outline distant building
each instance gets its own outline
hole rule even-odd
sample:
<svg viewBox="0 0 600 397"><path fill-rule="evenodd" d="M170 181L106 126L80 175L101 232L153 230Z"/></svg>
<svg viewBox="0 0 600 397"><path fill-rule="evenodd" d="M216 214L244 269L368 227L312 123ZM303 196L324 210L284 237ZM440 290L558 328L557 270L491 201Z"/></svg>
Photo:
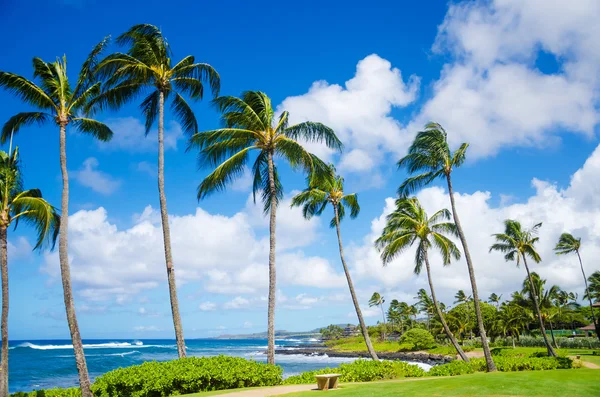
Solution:
<svg viewBox="0 0 600 397"><path fill-rule="evenodd" d="M345 326L343 333L343 337L351 337L360 335L360 331L358 327L350 324L348 324L346 328Z"/></svg>

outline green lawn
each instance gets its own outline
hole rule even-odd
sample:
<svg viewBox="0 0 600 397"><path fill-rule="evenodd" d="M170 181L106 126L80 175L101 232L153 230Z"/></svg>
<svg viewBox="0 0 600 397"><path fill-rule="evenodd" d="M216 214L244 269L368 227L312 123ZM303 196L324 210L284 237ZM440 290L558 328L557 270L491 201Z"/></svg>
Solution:
<svg viewBox="0 0 600 397"><path fill-rule="evenodd" d="M566 352L567 355L572 356L580 355L581 360L595 364L600 366L600 355L592 355L593 350L587 349L560 349L561 352ZM595 351L600 352L597 348Z"/></svg>
<svg viewBox="0 0 600 397"><path fill-rule="evenodd" d="M600 371L588 369L569 370L509 372L487 374L481 373L452 377L419 379L399 381L378 382L348 385L335 392L335 397L346 396L375 396L379 397L406 396L442 396L446 397L455 396L465 397L486 396L508 396L581 397L600 396ZM287 394L286 397L303 396L311 395L310 392Z"/></svg>

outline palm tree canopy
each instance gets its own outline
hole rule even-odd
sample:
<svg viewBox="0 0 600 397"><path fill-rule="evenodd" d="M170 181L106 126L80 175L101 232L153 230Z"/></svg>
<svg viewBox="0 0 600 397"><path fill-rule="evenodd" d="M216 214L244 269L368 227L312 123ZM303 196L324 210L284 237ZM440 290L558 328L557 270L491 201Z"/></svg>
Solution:
<svg viewBox="0 0 600 397"><path fill-rule="evenodd" d="M418 290L416 297L417 301L416 305L417 305L420 311L425 312L431 314L434 312L435 308L432 298L428 295L425 289L422 288Z"/></svg>
<svg viewBox="0 0 600 397"><path fill-rule="evenodd" d="M316 215L321 215L329 202L337 210L339 222L345 217L346 209L350 209L350 218L356 218L360 211L357 195L355 193L349 194L344 194L344 179L335 173L335 166L329 165L327 171L319 175L313 173L307 178L308 186L305 190L293 197L290 207L295 207L302 206L303 215L307 220ZM336 223L335 215L330 223L330 227L335 227Z"/></svg>
<svg viewBox="0 0 600 397"><path fill-rule="evenodd" d="M13 133L17 133L22 127L34 124L42 124L53 121L59 125L73 124L79 132L89 134L102 141L109 141L112 137L112 132L108 126L91 118L83 117L88 103L100 93L100 83L94 82L93 76L97 63L97 58L108 43L108 37L95 46L82 66L74 89L70 84L67 73L67 60L65 55L50 64L37 57L33 59L34 81L16 74L0 71L0 86L6 89L24 102L40 110L39 111L21 112L11 117L3 126L0 137L0 142L4 143Z"/></svg>
<svg viewBox="0 0 600 397"><path fill-rule="evenodd" d="M146 134L148 134L159 113L160 92L165 96L165 100L171 97L171 110L182 126L183 131L190 135L198 132L198 123L190 106L182 95L186 95L193 100L201 100L204 94L204 83L208 83L212 96L217 96L220 89L220 76L210 64L196 62L194 56L187 56L177 63L173 65L171 50L166 39L157 27L149 24L140 24L132 27L116 39L117 44L130 47L126 53L117 52L106 57L98 66L96 75L104 80L107 88L90 103L89 109L94 110L106 108L117 109L126 103L140 96L146 95L140 106L145 119Z"/></svg>
<svg viewBox="0 0 600 397"><path fill-rule="evenodd" d="M386 302L385 301L384 297L379 294L381 293L375 292L374 292L369 301L369 305L370 307L384 305L382 304Z"/></svg>
<svg viewBox="0 0 600 397"><path fill-rule="evenodd" d="M398 162L398 168L405 168L409 174L419 173L419 174L408 178L402 183L398 190L398 194L402 197L406 197L426 185L439 178L443 178L449 175L453 169L458 167L464 163L468 144L464 143L454 152L451 151L447 141L447 133L439 123L427 123L424 130L417 133L416 137L410 147L407 155Z"/></svg>
<svg viewBox="0 0 600 397"><path fill-rule="evenodd" d="M6 228L14 223L15 229L20 221L28 223L36 230L37 240L34 249L41 249L48 244L53 249L59 232L60 217L56 209L43 199L41 191L37 189L23 190L22 175L18 156L19 152L18 146L12 153L0 152L0 225Z"/></svg>
<svg viewBox="0 0 600 397"><path fill-rule="evenodd" d="M375 242L376 247L380 250L383 263L387 264L418 240L418 245L415 258L414 274L420 274L425 257L425 252L432 246L438 249L442 256L444 265L449 265L452 259L459 260L461 255L456 245L445 235L457 236L456 224L449 222L451 215L447 209L442 209L429 217L417 198L402 198L397 200L395 210L387 216L387 223L381 235Z"/></svg>
<svg viewBox="0 0 600 397"><path fill-rule="evenodd" d="M502 295L498 295L495 293L493 293L489 296L488 301L488 302L495 303L499 303L501 299Z"/></svg>
<svg viewBox="0 0 600 397"><path fill-rule="evenodd" d="M600 271L594 271L588 278L589 286L588 284L589 298L587 292L584 299L591 299L595 302L600 302Z"/></svg>
<svg viewBox="0 0 600 397"><path fill-rule="evenodd" d="M542 224L538 223L528 230L524 230L518 221L509 219L504 222L506 232L493 235L497 242L490 247L489 252L498 251L503 253L506 261L516 261L517 267L520 265L521 259L525 259L525 256L529 256L534 262L539 263L541 259L534 246L540 238L536 236Z"/></svg>
<svg viewBox="0 0 600 397"><path fill-rule="evenodd" d="M581 238L575 238L572 234L568 233L563 233L559 238L559 240L554 249L557 255L561 255L568 254L575 252L579 252L581 245Z"/></svg>
<svg viewBox="0 0 600 397"><path fill-rule="evenodd" d="M332 129L321 123L308 121L288 126L289 113L285 110L277 118L270 99L265 93L258 91L246 91L239 97L227 96L216 98L214 102L221 114L223 128L196 133L190 138L190 148L196 147L200 150L201 165L216 167L203 181L198 187L197 196L199 200L216 191L224 190L226 186L244 173L252 151L258 152L252 168L253 180L253 196L255 201L257 192L262 192L265 213L270 209L271 195L269 180L268 162L270 156L283 158L294 168L302 168L309 174L313 173L322 175L329 171L327 165L305 149L298 140L317 142L323 142L330 148L341 151L343 145ZM277 202L282 198L283 191L276 167L274 167L275 190Z"/></svg>
<svg viewBox="0 0 600 397"><path fill-rule="evenodd" d="M547 280L541 278L537 272L531 272L531 277L535 294L538 298L540 308L547 309L554 306L554 302L558 297L561 292L560 286L554 285L549 288L546 288ZM533 306L533 297L531 293L531 287L527 276L523 281L521 294L527 296L530 300Z"/></svg>
<svg viewBox="0 0 600 397"><path fill-rule="evenodd" d="M467 296L464 290L459 290L455 295L455 299L454 303L463 303L467 302L471 300L471 296Z"/></svg>

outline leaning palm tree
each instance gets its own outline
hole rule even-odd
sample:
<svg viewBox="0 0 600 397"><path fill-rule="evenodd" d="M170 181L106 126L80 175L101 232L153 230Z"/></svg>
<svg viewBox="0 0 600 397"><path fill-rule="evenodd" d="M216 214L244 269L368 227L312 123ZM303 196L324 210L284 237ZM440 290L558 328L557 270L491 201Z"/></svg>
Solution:
<svg viewBox="0 0 600 397"><path fill-rule="evenodd" d="M459 290L455 295L455 299L454 303L460 303L458 304L464 303L465 305L465 309L467 324L469 324L470 339L472 339L472 330L473 328L471 324L471 317L470 308L471 310L469 303L473 301L472 297L464 292L464 290Z"/></svg>
<svg viewBox="0 0 600 397"><path fill-rule="evenodd" d="M207 82L213 95L217 96L220 86L220 78L216 71L207 63L196 63L194 56L187 56L173 66L171 58L171 51L166 39L158 28L152 25L140 24L132 27L116 39L117 44L130 47L126 53L117 52L106 57L97 68L97 76L105 81L107 87L104 92L92 101L89 107L92 110L106 108L118 109L126 103L142 95L147 95L140 105L141 110L145 118L146 136L158 118L158 181L159 201L162 225L165 260L171 308L178 352L178 356L182 358L186 356L184 336L179 310L175 276L171 246L170 230L164 183L164 112L165 102L171 97L171 109L184 131L190 135L198 131L198 124L194 113L182 94L188 95L193 101L202 99L204 92L203 82Z"/></svg>
<svg viewBox="0 0 600 397"><path fill-rule="evenodd" d="M431 317L436 310L432 299L427 293L425 289L422 288L417 291L417 295L413 298L417 299L416 305L420 311L425 313L427 317L427 329L430 330Z"/></svg>
<svg viewBox="0 0 600 397"><path fill-rule="evenodd" d="M417 242L414 273L420 275L424 263L426 271L431 294L431 301L447 336L464 362L469 360L447 325L436 296L432 278L428 252L433 245L441 254L444 266L449 265L452 259L458 260L461 256L457 246L445 235L456 235L456 227L453 223L448 222L451 217L450 212L446 209L441 210L429 217L416 198L396 200L396 209L387 218L387 223L381 235L375 243L381 254L384 264L388 263L408 248ZM429 298L424 290L419 295L425 295L421 300L429 318L430 309Z"/></svg>
<svg viewBox="0 0 600 397"><path fill-rule="evenodd" d="M60 217L55 208L44 200L39 189L23 190L22 177L17 148L13 152L0 151L0 244L2 299L1 330L2 348L0 370L0 397L8 397L8 356L9 352L8 339L9 288L8 279L7 232L12 223L16 227L20 221L28 223L36 229L37 239L34 250L40 250L48 244L53 249L58 233L60 221Z"/></svg>
<svg viewBox="0 0 600 397"><path fill-rule="evenodd" d="M369 300L369 307L379 307L382 313L383 323L384 329L383 336L384 341L385 339L385 329L386 323L384 310L383 305L385 302L385 298L378 292L374 292L370 299Z"/></svg>
<svg viewBox="0 0 600 397"><path fill-rule="evenodd" d="M0 87L4 88L26 103L39 109L39 111L17 113L3 125L0 140L3 144L13 133L17 133L22 127L37 123L41 124L52 123L59 128L60 162L62 181L61 215L59 237L59 257L66 314L74 350L82 397L92 397L89 377L80 333L76 316L71 284L70 269L68 257L68 221L69 187L66 153L67 126L72 126L82 133L88 134L102 141L111 140L112 132L108 126L91 118L83 117L82 113L90 100L100 93L100 83L95 83L92 77L97 63L96 59L108 42L108 37L95 47L83 64L74 88L68 83L66 55L52 63L45 62L39 58L33 58L34 78L38 80L38 84L19 75L0 71Z"/></svg>
<svg viewBox="0 0 600 397"><path fill-rule="evenodd" d="M318 175L327 171L327 165L306 150L297 140L323 142L330 148L341 150L342 145L332 129L320 123L308 121L288 126L289 113L285 111L277 118L270 99L266 94L258 91L243 92L240 98L231 96L219 97L214 102L222 114L223 128L194 134L190 140L190 148L197 147L200 151L202 164L217 167L200 184L196 194L199 200L216 191L224 190L228 184L243 174L252 152L257 153L252 169L253 175L253 196L256 201L256 193L261 193L265 213L270 213L269 284L268 313L268 340L267 359L269 363L274 363L274 319L276 284L275 251L276 209L283 196L283 189L275 163L276 156L286 161L294 168L302 168L308 173Z"/></svg>
<svg viewBox="0 0 600 397"><path fill-rule="evenodd" d="M333 208L334 216L329 225L336 228L340 255L341 260L348 284L351 296L356 312L364 339L369 353L374 360L378 360L377 355L372 345L368 332L356 294L349 270L345 260L341 235L340 222L345 216L347 210L349 210L351 218L356 218L361 210L355 193L349 194L345 194L344 189L344 178L335 174L335 168L330 164L329 170L321 175L311 175L308 179L308 187L302 192L298 194L292 199L291 206L296 207L301 206L305 218L309 219L316 215L321 215L329 203ZM394 319L394 311L390 305L390 311Z"/></svg>
<svg viewBox="0 0 600 397"><path fill-rule="evenodd" d="M587 299L591 299L595 302L600 302L600 271L595 271L587 278L589 287L584 297Z"/></svg>
<svg viewBox="0 0 600 397"><path fill-rule="evenodd" d="M488 372L497 371L491 355L483 320L473 264L464 232L461 225L456 208L451 177L452 171L462 165L464 161L468 144L464 142L454 153L450 150L447 140L447 133L440 124L430 123L425 126L425 130L418 133L409 149L409 153L397 163L400 168L406 168L410 175L421 171L417 176L411 176L402 183L398 190L400 196L405 197L438 179L446 179L453 217L463 250L469 274L473 295L478 327Z"/></svg>
<svg viewBox="0 0 600 397"><path fill-rule="evenodd" d="M557 255L562 255L576 253L578 258L585 285L585 293L588 298L591 312L592 321L595 327L597 337L600 341L600 322L597 322L593 311L593 306L584 269L580 253L581 245L581 238L576 238L569 233L563 233L559 238L558 242L554 249Z"/></svg>
<svg viewBox="0 0 600 397"><path fill-rule="evenodd" d="M557 355L547 336L540 308L539 299L536 292L534 281L527 262L527 256L537 263L541 262L541 258L534 246L540 239L536 235L542 223L535 224L531 230L523 230L520 223L517 221L508 219L504 221L505 229L504 233L493 234L497 242L490 247L490 251L498 251L503 253L506 261L516 261L517 267L519 267L522 260L526 270L532 298L534 306L539 322L540 330L547 348L548 355L556 357Z"/></svg>

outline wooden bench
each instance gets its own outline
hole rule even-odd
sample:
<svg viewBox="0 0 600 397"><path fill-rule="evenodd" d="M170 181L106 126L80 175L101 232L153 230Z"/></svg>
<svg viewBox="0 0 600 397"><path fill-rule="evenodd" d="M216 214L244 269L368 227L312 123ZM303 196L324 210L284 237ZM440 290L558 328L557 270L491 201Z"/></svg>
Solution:
<svg viewBox="0 0 600 397"><path fill-rule="evenodd" d="M338 380L340 375L341 377L341 374L322 374L320 375L315 375L315 376L317 380L317 385L319 390L323 390L336 389L338 386Z"/></svg>

